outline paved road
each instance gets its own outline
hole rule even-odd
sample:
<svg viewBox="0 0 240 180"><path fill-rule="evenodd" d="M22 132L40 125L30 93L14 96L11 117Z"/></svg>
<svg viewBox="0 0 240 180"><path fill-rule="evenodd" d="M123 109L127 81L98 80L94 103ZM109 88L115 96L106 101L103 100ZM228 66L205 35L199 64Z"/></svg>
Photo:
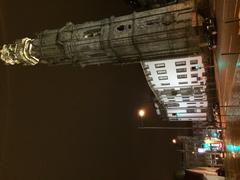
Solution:
<svg viewBox="0 0 240 180"><path fill-rule="evenodd" d="M218 48L214 51L215 63L215 73L218 92L219 101L221 108L221 118L223 126L226 127L225 136L225 144L231 147L232 146L237 147L240 143L240 23L239 19L240 17L240 0L216 0L212 2L213 4L213 13L217 17L218 39ZM225 165L227 172L227 179L240 179L240 153L236 153L236 149L232 152L228 151L226 159Z"/></svg>

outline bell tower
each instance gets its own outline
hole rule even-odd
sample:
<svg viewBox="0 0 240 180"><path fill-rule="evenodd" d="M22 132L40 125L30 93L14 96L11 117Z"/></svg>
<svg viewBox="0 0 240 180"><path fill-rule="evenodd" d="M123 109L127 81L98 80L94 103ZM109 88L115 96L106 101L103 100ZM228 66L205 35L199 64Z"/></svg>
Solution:
<svg viewBox="0 0 240 180"><path fill-rule="evenodd" d="M134 12L128 15L117 17L112 17L97 21L78 24L68 23L63 27L59 29L49 30L44 30L35 37L31 38L26 38L19 40L12 44L3 46L1 52L1 59L7 64L15 65L13 64L35 65L39 63L50 64L76 64L82 66L109 63L135 63L141 61L145 61L170 57L178 57L198 54L201 50L200 45L203 40L200 29L202 25L202 17L196 11L196 5L193 0L190 0L180 3L164 7L140 12Z"/></svg>

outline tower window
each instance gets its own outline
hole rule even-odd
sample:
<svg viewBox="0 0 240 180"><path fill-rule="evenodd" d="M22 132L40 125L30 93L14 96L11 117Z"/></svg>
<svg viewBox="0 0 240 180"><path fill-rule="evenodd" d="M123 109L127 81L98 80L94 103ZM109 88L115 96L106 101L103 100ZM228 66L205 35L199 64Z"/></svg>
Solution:
<svg viewBox="0 0 240 180"><path fill-rule="evenodd" d="M121 25L117 27L117 30L120 31L124 31L125 30L125 26L123 25Z"/></svg>
<svg viewBox="0 0 240 180"><path fill-rule="evenodd" d="M123 32L124 31L132 28L132 25L130 24L126 25L119 25L117 28L117 29L119 32Z"/></svg>
<svg viewBox="0 0 240 180"><path fill-rule="evenodd" d="M102 30L98 29L94 29L84 32L83 37L87 39L88 38L90 38L100 36L100 31Z"/></svg>

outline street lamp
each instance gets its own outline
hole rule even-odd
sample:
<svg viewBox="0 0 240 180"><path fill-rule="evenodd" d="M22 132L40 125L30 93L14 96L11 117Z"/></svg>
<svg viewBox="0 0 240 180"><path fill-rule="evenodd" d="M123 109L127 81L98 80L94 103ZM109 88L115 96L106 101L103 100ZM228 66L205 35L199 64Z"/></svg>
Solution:
<svg viewBox="0 0 240 180"><path fill-rule="evenodd" d="M172 143L175 144L177 143L177 140L176 139L172 139Z"/></svg>
<svg viewBox="0 0 240 180"><path fill-rule="evenodd" d="M140 118L141 122L141 126L143 127L144 126L143 121L143 119L145 115L145 110L141 109L138 111L138 114Z"/></svg>
<svg viewBox="0 0 240 180"><path fill-rule="evenodd" d="M145 111L142 109L141 108L138 112L138 114L142 119L145 115Z"/></svg>

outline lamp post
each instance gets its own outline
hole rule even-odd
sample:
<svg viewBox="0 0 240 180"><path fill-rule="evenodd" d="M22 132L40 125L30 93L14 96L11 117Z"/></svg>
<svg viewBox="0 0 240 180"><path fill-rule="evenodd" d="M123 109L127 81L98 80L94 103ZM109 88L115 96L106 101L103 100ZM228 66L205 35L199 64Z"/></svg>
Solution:
<svg viewBox="0 0 240 180"><path fill-rule="evenodd" d="M144 119L143 119L145 115L145 110L141 109L138 111L138 114L140 118L141 123L141 127L144 127L144 121L143 123Z"/></svg>

